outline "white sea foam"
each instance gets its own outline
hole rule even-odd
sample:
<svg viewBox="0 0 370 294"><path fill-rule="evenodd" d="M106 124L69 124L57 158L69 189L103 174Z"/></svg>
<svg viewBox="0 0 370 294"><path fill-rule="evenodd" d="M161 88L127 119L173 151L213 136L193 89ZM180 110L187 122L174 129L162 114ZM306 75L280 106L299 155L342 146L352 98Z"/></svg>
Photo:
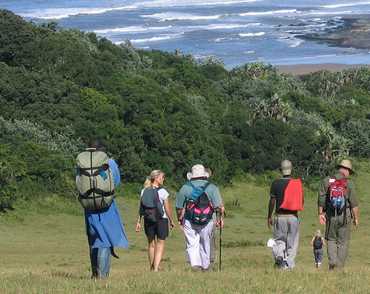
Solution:
<svg viewBox="0 0 370 294"><path fill-rule="evenodd" d="M268 11L254 12L250 12L240 13L239 16L264 16L268 15L285 14L290 14L299 12L295 9L286 9L282 10L278 10Z"/></svg>
<svg viewBox="0 0 370 294"><path fill-rule="evenodd" d="M203 25L195 26L187 26L186 29L193 30L225 30L236 29L252 27L260 26L262 24L260 23L255 23L239 24L235 24L222 23L218 24L213 24L207 25L201 26Z"/></svg>
<svg viewBox="0 0 370 294"><path fill-rule="evenodd" d="M140 33L152 31L157 31L168 30L172 28L171 24L170 26L154 27L137 26L133 26L114 28L106 29L94 30L93 32L97 33L98 34L105 34L124 33L129 33L127 34L134 33Z"/></svg>
<svg viewBox="0 0 370 294"><path fill-rule="evenodd" d="M323 8L333 9L345 7L352 7L359 6L370 5L370 1L366 1L362 2L353 2L349 3L333 4L320 6Z"/></svg>
<svg viewBox="0 0 370 294"><path fill-rule="evenodd" d="M172 7L205 6L217 6L234 5L247 3L251 3L260 1L262 0L226 0L228 1L218 0L207 1L201 0L152 0L148 1L144 1L136 3L134 4L140 8L145 8L168 7Z"/></svg>
<svg viewBox="0 0 370 294"><path fill-rule="evenodd" d="M304 40L293 38L291 39L290 40L289 47L294 48L298 47L305 42L304 41Z"/></svg>
<svg viewBox="0 0 370 294"><path fill-rule="evenodd" d="M72 8L52 8L41 10L34 10L24 13L20 13L21 16L29 18L35 18L56 20L66 18L73 16L82 15L88 15L101 14L112 11L121 10L132 10L138 7L134 5L129 6L112 7L90 8L84 8L80 7Z"/></svg>
<svg viewBox="0 0 370 294"><path fill-rule="evenodd" d="M263 32L258 32L254 33L239 33L238 35L241 37L256 37L263 36L267 33Z"/></svg>
<svg viewBox="0 0 370 294"><path fill-rule="evenodd" d="M130 40L131 43L145 43L158 42L173 39L181 37L184 34L182 33L178 33L174 34L165 34L157 36L151 37L152 38L134 39ZM116 44L123 43L121 42L117 42Z"/></svg>
<svg viewBox="0 0 370 294"><path fill-rule="evenodd" d="M164 13L157 13L149 15L141 15L141 17L158 19L160 21L165 21L184 20L213 20L221 18L222 15L198 15L186 13L170 12L166 12Z"/></svg>
<svg viewBox="0 0 370 294"><path fill-rule="evenodd" d="M56 20L66 18L73 16L82 15L87 15L102 14L113 11L126 10L134 10L146 8L151 8L191 6L221 6L256 2L262 0L229 0L225 1L221 0L214 0L207 2L203 0L153 0L147 1L138 2L132 5L121 6L103 7L69 7L40 9L34 10L30 10L23 12L19 13L22 17L32 18L47 19Z"/></svg>
<svg viewBox="0 0 370 294"><path fill-rule="evenodd" d="M353 14L354 12L350 10L342 11L327 11L314 10L307 12L303 13L303 15L335 15Z"/></svg>
<svg viewBox="0 0 370 294"><path fill-rule="evenodd" d="M248 54L253 54L257 53L253 50L248 50L250 51L246 51L243 53L250 55Z"/></svg>

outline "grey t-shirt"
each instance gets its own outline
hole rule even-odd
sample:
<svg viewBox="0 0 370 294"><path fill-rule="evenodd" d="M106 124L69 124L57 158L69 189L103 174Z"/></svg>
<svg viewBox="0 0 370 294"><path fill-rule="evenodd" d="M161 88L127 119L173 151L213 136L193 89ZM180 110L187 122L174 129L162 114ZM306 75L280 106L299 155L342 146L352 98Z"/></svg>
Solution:
<svg viewBox="0 0 370 294"><path fill-rule="evenodd" d="M222 199L220 193L220 192L217 186L211 183L210 183L206 189L205 191L207 194L214 208L219 208L222 204ZM181 189L177 192L176 199L176 208L183 208L184 206L185 199L191 195L192 191L192 187L188 184L184 184ZM206 180L194 180L190 182L196 187L200 187L204 186L209 182Z"/></svg>

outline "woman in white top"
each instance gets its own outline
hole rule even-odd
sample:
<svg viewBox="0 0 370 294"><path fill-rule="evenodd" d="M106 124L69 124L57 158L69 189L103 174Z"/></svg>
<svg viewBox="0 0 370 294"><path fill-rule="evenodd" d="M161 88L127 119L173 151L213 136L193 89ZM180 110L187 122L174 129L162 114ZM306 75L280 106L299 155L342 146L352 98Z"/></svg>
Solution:
<svg viewBox="0 0 370 294"><path fill-rule="evenodd" d="M147 179L144 184L144 189L141 191L139 217L136 226L136 232L140 232L141 228L141 221L144 217L144 228L148 241L148 254L150 270L154 271L158 271L159 265L163 256L165 239L168 237L169 231L169 224L173 229L174 225L172 217L172 210L169 201L169 193L162 186L166 175L161 170L154 170Z"/></svg>

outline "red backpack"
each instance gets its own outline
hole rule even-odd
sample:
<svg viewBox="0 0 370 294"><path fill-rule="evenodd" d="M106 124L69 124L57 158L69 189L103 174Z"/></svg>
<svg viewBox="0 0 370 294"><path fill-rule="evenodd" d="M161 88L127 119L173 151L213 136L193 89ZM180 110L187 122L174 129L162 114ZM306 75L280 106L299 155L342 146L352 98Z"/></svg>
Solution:
<svg viewBox="0 0 370 294"><path fill-rule="evenodd" d="M301 211L305 208L303 208L304 200L304 196L303 187L301 179L290 179L284 191L284 196L283 201L280 207L280 209L284 209L292 211Z"/></svg>
<svg viewBox="0 0 370 294"><path fill-rule="evenodd" d="M332 208L336 210L340 214L345 206L347 190L347 179L343 178L342 179L330 178L329 181L328 193L329 199L329 203L331 204Z"/></svg>

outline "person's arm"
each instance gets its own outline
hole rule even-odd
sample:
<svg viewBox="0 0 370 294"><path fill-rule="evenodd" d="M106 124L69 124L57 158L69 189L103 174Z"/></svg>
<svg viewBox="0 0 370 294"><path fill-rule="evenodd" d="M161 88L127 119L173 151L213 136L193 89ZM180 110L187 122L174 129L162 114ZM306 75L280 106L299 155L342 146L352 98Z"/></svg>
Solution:
<svg viewBox="0 0 370 294"><path fill-rule="evenodd" d="M274 182L273 182L270 189L270 197L268 205L268 206L267 225L269 229L270 229L273 224L272 215L274 211L274 209L276 205L276 199L275 186Z"/></svg>
<svg viewBox="0 0 370 294"><path fill-rule="evenodd" d="M168 198L167 197L164 201L164 207L165 211L170 223L170 227L172 228L175 227L175 223L173 221L172 213L172 209Z"/></svg>
<svg viewBox="0 0 370 294"><path fill-rule="evenodd" d="M273 226L272 215L276 204L276 200L275 197L270 197L269 203L268 206L268 211L267 222L268 228L271 228L272 224Z"/></svg>
<svg viewBox="0 0 370 294"><path fill-rule="evenodd" d="M315 236L314 236L311 241L311 245L312 247L315 239Z"/></svg>
<svg viewBox="0 0 370 294"><path fill-rule="evenodd" d="M184 225L183 224L184 217L185 211L185 209L183 208L176 208L177 219L180 226Z"/></svg>
<svg viewBox="0 0 370 294"><path fill-rule="evenodd" d="M358 206L353 208L352 207L353 221L354 225L357 227L359 224L359 208Z"/></svg>
<svg viewBox="0 0 370 294"><path fill-rule="evenodd" d="M225 207L224 206L220 191L218 187L212 184L211 183L209 190L208 189L209 193L210 200L213 206L216 213L216 226L219 227L223 228L224 226Z"/></svg>
<svg viewBox="0 0 370 294"><path fill-rule="evenodd" d="M142 216L140 212L141 208L141 200L139 200L139 204L138 217L136 224L135 232L136 230L136 232L140 232L141 230L141 226Z"/></svg>
<svg viewBox="0 0 370 294"><path fill-rule="evenodd" d="M182 187L176 194L176 200L175 202L177 221L180 226L180 229L183 225L185 212L184 204L185 205L184 187Z"/></svg>
<svg viewBox="0 0 370 294"><path fill-rule="evenodd" d="M224 226L225 209L224 205L223 204L219 204L221 205L216 209L216 226L223 228Z"/></svg>
<svg viewBox="0 0 370 294"><path fill-rule="evenodd" d="M324 210L325 205L327 193L327 189L328 189L327 185L325 184L327 180L324 180L320 185L318 196L318 213L319 223L322 225L326 224L326 214Z"/></svg>
<svg viewBox="0 0 370 294"><path fill-rule="evenodd" d="M357 227L359 224L359 210L357 198L353 183L351 182L350 181L349 188L349 197L350 207L353 219L353 224Z"/></svg>

